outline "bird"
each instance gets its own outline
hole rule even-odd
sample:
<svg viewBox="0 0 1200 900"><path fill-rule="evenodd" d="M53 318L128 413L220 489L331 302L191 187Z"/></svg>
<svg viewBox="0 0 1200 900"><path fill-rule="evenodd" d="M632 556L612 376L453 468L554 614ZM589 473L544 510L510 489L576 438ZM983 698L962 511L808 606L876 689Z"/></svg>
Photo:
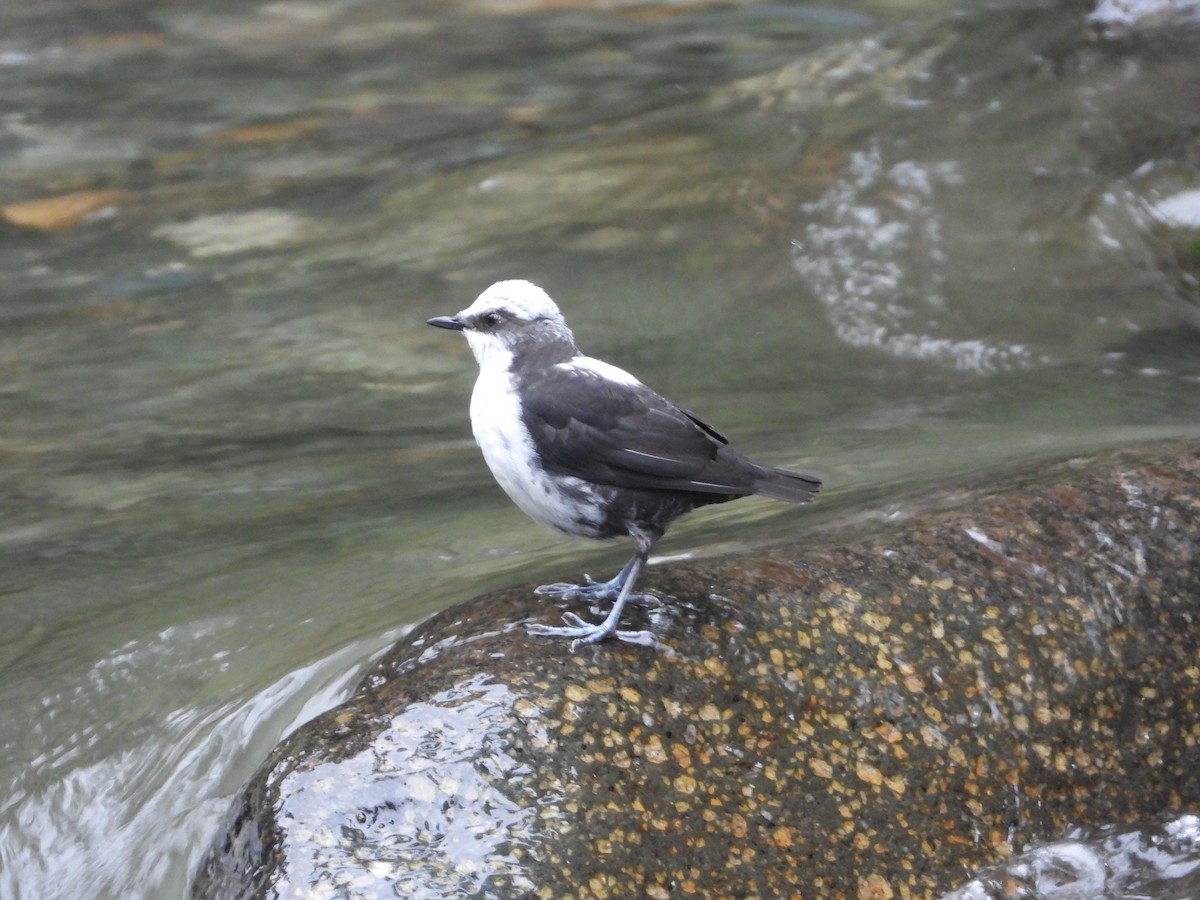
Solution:
<svg viewBox="0 0 1200 900"><path fill-rule="evenodd" d="M611 581L597 582L585 574L583 583L558 583L539 586L535 594L612 604L609 613L597 624L567 611L562 627L536 623L527 626L536 634L572 639L572 646L591 644L610 638L637 644L656 644L653 633L619 628L626 603L654 604L658 598L633 592L653 547L674 520L699 507L754 495L795 503L811 502L822 484L815 476L759 464L732 448L721 433L694 414L668 400L619 367L583 354L557 305L543 289L526 280L502 280L491 285L458 314L427 319L429 326L463 332L479 368L469 405L473 435L494 478L514 503L532 519L567 535L603 540L625 536L633 538L635 554Z"/></svg>

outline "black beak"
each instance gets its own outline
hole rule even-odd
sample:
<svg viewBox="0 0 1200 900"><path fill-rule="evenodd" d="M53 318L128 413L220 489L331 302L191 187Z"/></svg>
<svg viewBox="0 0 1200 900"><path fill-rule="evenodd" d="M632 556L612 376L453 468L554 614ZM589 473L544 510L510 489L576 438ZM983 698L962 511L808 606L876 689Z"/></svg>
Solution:
<svg viewBox="0 0 1200 900"><path fill-rule="evenodd" d="M432 326L451 330L460 331L464 330L464 324L456 317L441 316L428 319L426 323Z"/></svg>

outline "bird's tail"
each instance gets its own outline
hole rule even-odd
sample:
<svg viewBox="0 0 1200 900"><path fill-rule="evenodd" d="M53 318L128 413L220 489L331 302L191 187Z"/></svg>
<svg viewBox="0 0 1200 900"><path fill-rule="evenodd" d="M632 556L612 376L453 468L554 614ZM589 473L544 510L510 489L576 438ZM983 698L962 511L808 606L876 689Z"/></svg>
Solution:
<svg viewBox="0 0 1200 900"><path fill-rule="evenodd" d="M763 466L756 466L754 486L754 493L773 499L795 503L804 503L813 500L821 485L821 481L810 475L792 472L788 470Z"/></svg>

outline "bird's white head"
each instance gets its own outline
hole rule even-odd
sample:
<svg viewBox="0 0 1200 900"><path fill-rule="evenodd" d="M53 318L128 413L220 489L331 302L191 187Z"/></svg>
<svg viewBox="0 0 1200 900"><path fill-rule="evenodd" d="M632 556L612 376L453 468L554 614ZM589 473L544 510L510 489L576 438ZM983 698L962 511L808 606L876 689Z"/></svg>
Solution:
<svg viewBox="0 0 1200 900"><path fill-rule="evenodd" d="M506 314L511 318L530 322L544 320L565 326L565 321L556 304L542 288L526 280L507 280L494 283L479 295L473 303L459 314L459 318L469 318L492 312Z"/></svg>
<svg viewBox="0 0 1200 900"><path fill-rule="evenodd" d="M481 369L499 368L507 370L519 350L536 346L545 350L560 349L575 354L573 338L558 307L544 290L531 282L520 280L506 280L492 284L469 306L454 316L430 319L428 324L463 332Z"/></svg>

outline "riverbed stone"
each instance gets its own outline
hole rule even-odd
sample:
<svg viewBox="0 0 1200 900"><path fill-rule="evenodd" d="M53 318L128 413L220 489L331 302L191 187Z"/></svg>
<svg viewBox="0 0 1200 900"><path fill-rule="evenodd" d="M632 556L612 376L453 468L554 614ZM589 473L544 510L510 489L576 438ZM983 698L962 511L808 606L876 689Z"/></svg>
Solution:
<svg viewBox="0 0 1200 900"><path fill-rule="evenodd" d="M376 664L350 699L287 736L236 800L193 885L196 897L754 897L889 898L936 897L964 882L967 871L1002 861L1030 841L1053 837L1070 825L1120 822L1200 808L1200 440L1140 448L1008 470L989 487L965 487L943 497L939 508L838 534L806 537L767 552L652 567L642 586L664 598L661 608L632 610L630 625L654 629L658 648L612 643L583 647L527 634L526 622L556 622L569 603L534 598L527 585L478 597L427 619Z"/></svg>

